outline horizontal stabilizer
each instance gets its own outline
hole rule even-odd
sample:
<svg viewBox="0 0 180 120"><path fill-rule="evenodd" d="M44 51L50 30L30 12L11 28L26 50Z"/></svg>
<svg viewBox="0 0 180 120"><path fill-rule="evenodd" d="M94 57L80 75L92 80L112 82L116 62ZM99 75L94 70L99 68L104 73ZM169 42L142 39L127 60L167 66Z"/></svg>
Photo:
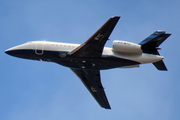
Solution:
<svg viewBox="0 0 180 120"><path fill-rule="evenodd" d="M155 32L145 39L138 44L141 45L141 48L143 52L144 53L158 55L160 55L158 51L158 50L162 49L158 47L172 34L168 33L164 32L166 31L155 31ZM158 70L162 70L167 71L167 69L163 61L162 60L154 63L153 64Z"/></svg>
<svg viewBox="0 0 180 120"><path fill-rule="evenodd" d="M167 71L167 69L163 61L162 60L154 63L153 64L158 70L162 70Z"/></svg>

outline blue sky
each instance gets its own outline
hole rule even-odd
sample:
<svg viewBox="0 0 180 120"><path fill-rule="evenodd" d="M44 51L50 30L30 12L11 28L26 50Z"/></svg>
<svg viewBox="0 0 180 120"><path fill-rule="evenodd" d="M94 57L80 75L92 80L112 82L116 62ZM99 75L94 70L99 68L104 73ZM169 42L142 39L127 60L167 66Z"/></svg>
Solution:
<svg viewBox="0 0 180 120"><path fill-rule="evenodd" d="M79 0L75 1L71 0L33 0L29 1L21 0L1 0L0 3L0 56L1 60L0 65L0 119L5 120L57 120L61 119L66 120L90 120L94 119L113 120L173 120L180 120L180 112L180 78L179 71L180 67L179 63L180 55L179 45L180 11L180 0L170 0L140 0L132 1L128 0L124 1L120 0L95 0L89 1ZM164 30L172 34L160 47L164 48L159 53L165 57L164 61L168 69L167 72L158 71L152 64L141 65L140 68L124 69L114 69L101 71L101 75L102 83L111 106L113 110L107 110L100 107L79 79L72 73L70 69L53 63L28 60L16 58L5 54L4 51L9 48L29 41L42 40L73 43L82 43L86 40L110 17L115 15L122 16L110 37L110 41L106 43L106 47L111 47L113 40L123 40L138 43L148 36L156 30Z"/></svg>

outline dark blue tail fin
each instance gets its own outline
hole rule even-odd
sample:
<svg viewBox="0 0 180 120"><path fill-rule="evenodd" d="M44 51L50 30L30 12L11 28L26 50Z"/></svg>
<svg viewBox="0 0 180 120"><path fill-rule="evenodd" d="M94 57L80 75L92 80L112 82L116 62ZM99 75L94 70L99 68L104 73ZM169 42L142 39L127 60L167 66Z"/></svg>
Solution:
<svg viewBox="0 0 180 120"><path fill-rule="evenodd" d="M160 55L158 51L159 48L160 50L159 45L161 44L172 34L165 33L165 31L155 31L155 32L138 44L141 45L141 50L142 48L143 53L153 54L156 55ZM155 66L158 70L167 70L167 69L163 61L162 60L152 64Z"/></svg>

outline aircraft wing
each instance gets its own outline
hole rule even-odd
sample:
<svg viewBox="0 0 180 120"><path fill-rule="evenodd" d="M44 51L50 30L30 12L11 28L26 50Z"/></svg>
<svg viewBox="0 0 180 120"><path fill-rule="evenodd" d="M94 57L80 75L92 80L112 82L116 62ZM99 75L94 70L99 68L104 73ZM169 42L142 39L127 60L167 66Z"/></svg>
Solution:
<svg viewBox="0 0 180 120"><path fill-rule="evenodd" d="M69 53L70 56L81 58L98 58L102 56L102 52L105 44L114 28L118 21L120 17L116 16L114 17L112 17L99 28L91 37L78 47ZM81 69L77 69L71 68L72 71L77 75L87 88L102 108L103 107L107 109L110 109L110 106L108 102L107 98L105 94L104 89L101 83L100 76L100 70L95 70Z"/></svg>
<svg viewBox="0 0 180 120"><path fill-rule="evenodd" d="M111 109L106 96L104 90L104 89L101 83L100 78L100 71L98 70L87 70L75 69L71 68L71 69L80 79L84 84L89 91L99 104L102 107L107 109Z"/></svg>
<svg viewBox="0 0 180 120"><path fill-rule="evenodd" d="M118 16L114 16L116 17L111 17L108 21L104 23L104 25L97 30L90 38L78 47L69 53L69 55L71 55L77 57L90 57L92 58L97 57L101 57L104 46L110 35L118 21L120 17Z"/></svg>

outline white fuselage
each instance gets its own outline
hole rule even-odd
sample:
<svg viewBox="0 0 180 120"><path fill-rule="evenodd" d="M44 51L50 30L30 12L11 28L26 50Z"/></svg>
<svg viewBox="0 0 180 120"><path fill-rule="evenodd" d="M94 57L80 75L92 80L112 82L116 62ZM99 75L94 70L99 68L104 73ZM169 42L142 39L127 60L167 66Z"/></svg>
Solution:
<svg viewBox="0 0 180 120"><path fill-rule="evenodd" d="M40 57L41 56L44 54L44 51L54 52L58 52L62 53L64 52L68 53L70 52L79 46L81 44L77 44L63 43L58 42L40 41L33 41L17 46L16 46L7 50L6 51L23 50L33 50L35 54L39 56L38 59L41 60ZM137 54L123 53L115 51L111 48L107 47L104 47L102 55L102 57L110 56L115 58L119 58L127 60L134 61L140 64L149 63L153 63L162 60L163 58L162 56L150 54L143 53L141 54ZM60 60L62 56L63 58L63 53L62 55L58 55L60 56L59 58ZM130 66L134 67L137 65L131 65ZM126 65L124 66L118 66L121 67L126 67ZM49 61L51 61L50 59Z"/></svg>
<svg viewBox="0 0 180 120"><path fill-rule="evenodd" d="M167 69L163 61L162 62L163 57L159 55L158 48L161 43L168 37L171 35L162 31L156 31L138 44L132 43L130 42L117 40L113 41L113 45L112 48L104 47L118 21L120 17L119 16L115 16L110 18L90 37L82 44L75 44L55 42L43 41L33 41L17 46L10 48L4 52L8 54L20 58L36 60L52 62L68 67L77 75L102 108L111 109L105 93L104 88L101 82L100 71L101 70L109 69L114 68L128 68L137 67L141 64L148 63L152 63L159 70L167 70Z"/></svg>

